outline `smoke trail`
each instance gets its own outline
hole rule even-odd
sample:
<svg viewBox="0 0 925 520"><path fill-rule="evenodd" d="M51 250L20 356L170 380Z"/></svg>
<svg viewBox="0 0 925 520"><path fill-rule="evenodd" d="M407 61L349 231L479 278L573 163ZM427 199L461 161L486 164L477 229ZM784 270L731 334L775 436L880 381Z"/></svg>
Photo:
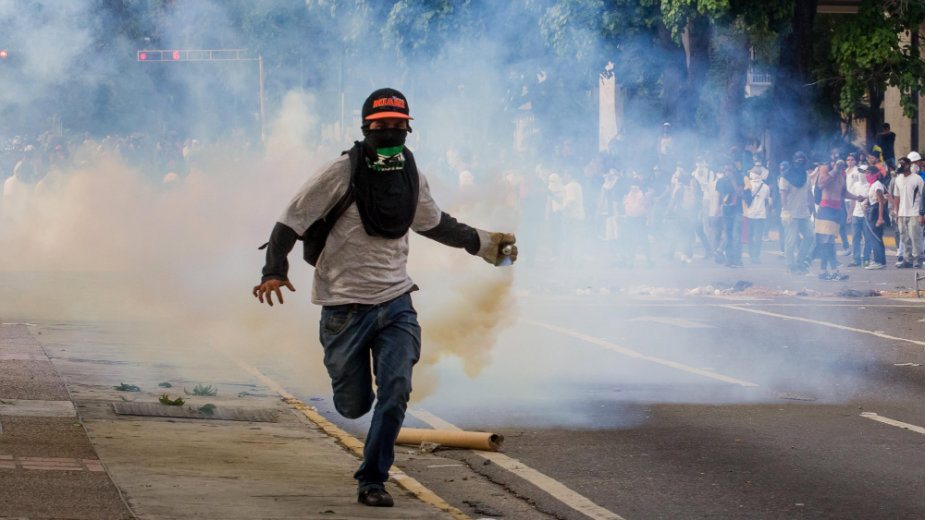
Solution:
<svg viewBox="0 0 925 520"><path fill-rule="evenodd" d="M590 86L597 81L596 57L612 59L610 47L586 28L572 28L567 37L583 52L562 57L544 43L539 25L551 3L466 3L457 20L439 20L442 40L426 29L431 11L405 11L397 41L381 38L392 4L364 2L171 2L144 15L151 27L139 29L149 42L126 30L103 34L107 23L96 2L31 2L0 0L0 26L11 41L28 41L15 75L0 75L0 114L13 113L45 131L49 115L94 122L91 138L28 193L0 202L0 313L5 317L111 320L156 320L173 341L224 348L256 363L274 357L290 359L320 391L327 386L317 339L318 309L308 303L312 273L292 254L291 278L298 289L282 307L261 307L249 296L264 259L255 247L264 241L285 203L315 170L359 138L359 107L370 91L387 85L404 90L415 118L409 141L441 207L466 223L484 229L517 232L523 256L514 268L496 269L465 253L413 236L409 272L423 290L414 295L424 331L423 357L416 378L415 399L440 390L431 367L448 357L460 358L466 377L476 378L497 359L497 337L517 319L517 288L573 293L577 287L612 287L614 260L626 251L605 240L597 196L603 172L617 170L619 203L634 182L647 189L655 184L662 115L650 101L666 86L659 84L660 67L669 60L647 35L625 40L621 52L644 55L646 60L617 60L616 77L628 101L621 139L611 143L616 156L592 164L598 141ZM134 52L142 43L161 48L247 47L250 56L264 55L269 113L265 144L257 147L257 64L135 63ZM566 225L551 212L555 175L564 180L570 173L583 190L585 220ZM672 144L689 170L697 153L720 147L675 130ZM688 274L676 268L657 270L659 284L683 284ZM189 171L164 157L187 145ZM657 181L666 185L676 166L666 159ZM725 152L709 156L715 171L728 159ZM647 194L659 212L668 204L653 191ZM128 145L132 141L156 143L163 135L162 148ZM78 144L84 136L68 135L65 139ZM716 86L706 83L699 86L708 94ZM563 321L579 312L563 310ZM129 84L137 90L106 88Z"/></svg>

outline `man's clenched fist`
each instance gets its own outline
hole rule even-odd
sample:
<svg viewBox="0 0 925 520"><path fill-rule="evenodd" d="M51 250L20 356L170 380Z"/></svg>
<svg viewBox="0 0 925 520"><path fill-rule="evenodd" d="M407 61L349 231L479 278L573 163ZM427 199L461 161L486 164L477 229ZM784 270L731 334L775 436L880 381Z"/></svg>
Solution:
<svg viewBox="0 0 925 520"><path fill-rule="evenodd" d="M514 234L508 233L498 233L494 232L488 234L490 241L490 246L483 249L482 257L486 261L496 266L504 265L512 263L516 261L518 252L515 244L516 238Z"/></svg>

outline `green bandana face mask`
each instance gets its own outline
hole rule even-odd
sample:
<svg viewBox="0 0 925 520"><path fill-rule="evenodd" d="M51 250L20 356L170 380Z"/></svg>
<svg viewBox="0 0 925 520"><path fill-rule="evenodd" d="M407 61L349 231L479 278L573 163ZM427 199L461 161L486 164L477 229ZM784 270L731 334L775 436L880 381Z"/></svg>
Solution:
<svg viewBox="0 0 925 520"><path fill-rule="evenodd" d="M401 153L404 147L403 145L396 146L377 148L376 151L379 156L390 157L396 156Z"/></svg>

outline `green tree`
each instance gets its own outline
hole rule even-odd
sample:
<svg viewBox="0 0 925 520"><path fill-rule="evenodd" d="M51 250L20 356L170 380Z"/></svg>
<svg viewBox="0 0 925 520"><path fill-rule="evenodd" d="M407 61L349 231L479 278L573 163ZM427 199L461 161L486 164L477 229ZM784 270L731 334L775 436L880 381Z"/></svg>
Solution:
<svg viewBox="0 0 925 520"><path fill-rule="evenodd" d="M685 103L694 107L698 115L699 131L705 135L714 135L713 129L718 129L721 143L725 145L738 144L741 139L741 117L744 100L745 81L752 53L757 58L769 61L773 56L770 44L791 12L793 0L771 0L760 2L741 0L663 0L660 4L662 21L675 39L679 40L682 33L687 32L690 56L684 92Z"/></svg>
<svg viewBox="0 0 925 520"><path fill-rule="evenodd" d="M925 62L922 57L922 37L920 28L925 18L925 3L900 0L864 0L859 8L858 16L849 17L835 26L831 41L831 54L837 75L836 88L839 94L838 107L848 118L862 117L867 119L867 137L869 142L880 125L880 107L886 87L894 87L899 91L901 105L906 116L911 117L916 113L919 94L925 86Z"/></svg>

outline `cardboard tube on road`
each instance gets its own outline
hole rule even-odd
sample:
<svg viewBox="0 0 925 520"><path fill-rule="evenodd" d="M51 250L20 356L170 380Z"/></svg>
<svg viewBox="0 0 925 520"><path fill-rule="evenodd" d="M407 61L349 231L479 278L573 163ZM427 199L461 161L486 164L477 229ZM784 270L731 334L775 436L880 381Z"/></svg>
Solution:
<svg viewBox="0 0 925 520"><path fill-rule="evenodd" d="M504 438L502 435L488 432L473 432L467 431L402 428L399 433L396 444L417 445L424 443L432 443L450 447L491 451L499 451Z"/></svg>

